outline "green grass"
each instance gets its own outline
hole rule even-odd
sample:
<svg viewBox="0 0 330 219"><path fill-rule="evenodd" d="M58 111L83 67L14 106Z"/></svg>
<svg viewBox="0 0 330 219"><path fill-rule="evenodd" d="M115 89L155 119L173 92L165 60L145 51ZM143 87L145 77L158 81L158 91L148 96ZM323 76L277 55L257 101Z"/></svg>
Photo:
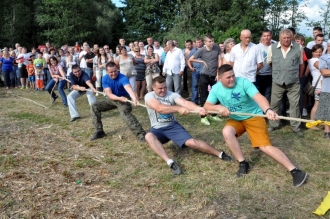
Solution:
<svg viewBox="0 0 330 219"><path fill-rule="evenodd" d="M237 162L225 162L216 157L187 148L181 149L171 143L163 145L169 156L177 161L184 171L184 175L174 176L169 167L145 144L141 144L128 129L116 110L102 113L102 120L107 137L94 141L88 141L94 130L91 123L87 98L83 96L77 100L77 107L82 118L71 124L68 109L64 109L60 100L56 101L48 110L26 101L5 94L1 100L0 109L0 185L0 211L4 218L88 218L92 216L102 218L232 218L303 219L318 218L312 214L329 190L329 148L330 142L324 139L321 132L305 131L305 138L299 138L293 134L288 126L270 134L272 143L280 148L295 164L309 173L308 183L299 188L293 187L291 175L280 165L258 150L252 148L248 136L245 134L239 138L245 156L252 166L251 172L243 178L236 178ZM212 121L210 126L201 125L199 116L193 115L184 116L176 115L177 119L195 138L204 140L210 143L216 148L231 154L223 139L222 130L226 120L218 123ZM49 105L49 96L46 92L16 91L17 95L32 99L44 105ZM133 113L146 131L150 126L146 110L140 107L133 107ZM329 212L323 218L330 218Z"/></svg>

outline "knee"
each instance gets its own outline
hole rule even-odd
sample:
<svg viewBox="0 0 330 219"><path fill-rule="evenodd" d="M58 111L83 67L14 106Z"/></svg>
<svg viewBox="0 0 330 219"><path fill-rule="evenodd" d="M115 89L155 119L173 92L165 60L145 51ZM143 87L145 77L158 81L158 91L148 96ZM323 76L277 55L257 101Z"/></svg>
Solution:
<svg viewBox="0 0 330 219"><path fill-rule="evenodd" d="M236 132L233 128L229 126L225 126L222 131L223 136L225 140L226 141L233 137L236 137Z"/></svg>
<svg viewBox="0 0 330 219"><path fill-rule="evenodd" d="M155 135L149 132L145 135L145 138L148 144L151 144L153 141L157 139Z"/></svg>
<svg viewBox="0 0 330 219"><path fill-rule="evenodd" d="M197 149L199 147L198 140L197 140L193 138L190 139L185 142L185 144L186 146L192 148Z"/></svg>

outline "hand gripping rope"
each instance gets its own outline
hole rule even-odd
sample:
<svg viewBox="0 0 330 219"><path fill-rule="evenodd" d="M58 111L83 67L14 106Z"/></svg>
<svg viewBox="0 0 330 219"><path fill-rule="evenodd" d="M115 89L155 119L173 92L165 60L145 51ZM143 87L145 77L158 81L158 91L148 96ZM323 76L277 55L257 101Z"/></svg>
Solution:
<svg viewBox="0 0 330 219"><path fill-rule="evenodd" d="M330 127L330 122L328 121L323 121L319 120L315 121L316 120L310 120L298 118L286 117L282 116L278 116L277 118L285 120L297 121L301 122L305 122L307 128L311 128L318 125L322 124L329 125ZM230 112L230 114L235 115L251 116L256 117L262 117L267 118L267 115L259 114L255 114L239 112ZM12 92L7 92L10 94L14 95L18 97L26 100L31 101L36 104L45 108L51 108L49 107L53 104L52 103L47 107L36 102L32 100L27 98L21 97ZM208 114L219 114L219 112L217 111L207 111ZM144 108L148 108L147 106L138 102L138 105L144 107ZM51 96L51 95L56 86L57 82L56 82L50 94L50 98ZM105 96L107 95L103 92L97 91L95 91L95 93L99 93L104 95ZM197 114L200 112L194 111L190 111L190 113ZM71 83L71 81L65 78L60 78L67 81ZM131 103L134 104L134 102L127 99L126 101ZM91 89L87 89L88 91L92 91Z"/></svg>

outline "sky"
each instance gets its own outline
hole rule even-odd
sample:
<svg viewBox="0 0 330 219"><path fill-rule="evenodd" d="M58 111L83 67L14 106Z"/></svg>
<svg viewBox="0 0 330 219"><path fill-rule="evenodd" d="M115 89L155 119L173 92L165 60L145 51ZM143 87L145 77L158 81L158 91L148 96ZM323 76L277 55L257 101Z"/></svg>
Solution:
<svg viewBox="0 0 330 219"><path fill-rule="evenodd" d="M326 5L326 0L309 0L307 4L307 7L304 7L303 10L308 18L310 20L317 21L321 20L320 13L321 7L325 7ZM299 33L301 33L305 35L306 36L312 36L312 28L308 28L305 23L307 23L307 21L304 21L300 23L299 29ZM112 0L112 1L117 7L121 7L124 6L121 2L120 4L120 0Z"/></svg>

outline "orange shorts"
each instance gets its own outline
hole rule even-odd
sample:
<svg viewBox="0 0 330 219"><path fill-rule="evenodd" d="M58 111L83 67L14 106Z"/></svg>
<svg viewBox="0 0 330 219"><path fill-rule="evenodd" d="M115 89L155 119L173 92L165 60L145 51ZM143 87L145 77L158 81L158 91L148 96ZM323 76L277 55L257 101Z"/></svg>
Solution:
<svg viewBox="0 0 330 219"><path fill-rule="evenodd" d="M229 126L233 127L236 131L236 137L238 137L242 135L245 131L247 132L251 141L253 147L255 147L270 146L271 144L270 139L268 133L267 125L265 119L261 117L253 117L251 118L246 120L238 121L230 119L226 122L225 126Z"/></svg>

